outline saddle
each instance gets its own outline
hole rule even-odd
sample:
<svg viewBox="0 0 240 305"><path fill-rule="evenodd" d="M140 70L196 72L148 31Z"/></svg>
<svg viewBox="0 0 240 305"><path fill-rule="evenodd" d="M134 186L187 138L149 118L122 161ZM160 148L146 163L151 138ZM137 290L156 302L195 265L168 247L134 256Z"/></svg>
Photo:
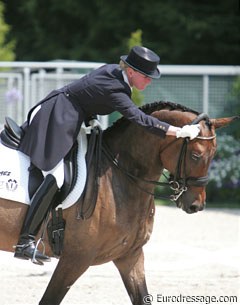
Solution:
<svg viewBox="0 0 240 305"><path fill-rule="evenodd" d="M72 190L76 182L77 172L77 158L78 146L76 142L70 151L64 159L64 183L59 194L58 202L62 202ZM24 132L22 128L18 126L16 122L9 117L5 117L5 123L4 128L0 134L1 143L11 149L15 149L17 150L20 144L21 139L24 135ZM43 176L41 170L35 167L32 163L29 168L29 187L28 189L30 200L43 180Z"/></svg>
<svg viewBox="0 0 240 305"><path fill-rule="evenodd" d="M88 138L88 147L86 156L87 170L87 181L82 196L82 205L79 210L81 219L89 218L92 214L94 210L98 192L98 182L101 154L101 145L102 131L98 126L92 129L91 135ZM78 171L77 162L78 144L76 141L64 159L64 183L57 197L56 202L53 208L56 208L58 204L64 201L64 200L73 189L76 183ZM13 120L9 117L6 117L4 128L1 132L0 137L2 144L9 148L17 150L24 135L23 129ZM29 182L28 189L30 200L43 180L44 178L40 169L39 169L32 164L30 164L29 171ZM95 163L95 171L91 171L90 169Z"/></svg>
<svg viewBox="0 0 240 305"><path fill-rule="evenodd" d="M77 141L64 159L64 183L53 204L51 212L52 216L48 223L47 230L50 244L54 253L57 257L61 255L63 248L65 221L63 217L61 208L55 209L68 195L73 189L76 183L78 171L77 161L78 147ZM101 144L101 131L94 128L91 134L88 138L88 147L86 157L87 169L87 179L84 191L83 191L78 209L78 213L77 218L86 219L90 217L93 213L95 208L98 191L98 186L99 168ZM10 118L6 116L6 122L3 129L0 134L1 143L9 148L17 150L24 135L24 131ZM28 189L30 200L35 193L37 189L44 179L41 170L36 167L31 163L29 169L29 178ZM95 171L89 170L94 164L97 165Z"/></svg>

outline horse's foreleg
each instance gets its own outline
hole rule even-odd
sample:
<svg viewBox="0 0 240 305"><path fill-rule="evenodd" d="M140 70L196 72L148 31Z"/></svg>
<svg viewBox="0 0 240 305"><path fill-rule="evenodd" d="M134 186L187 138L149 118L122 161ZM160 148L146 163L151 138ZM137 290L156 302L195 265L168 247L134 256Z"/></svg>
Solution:
<svg viewBox="0 0 240 305"><path fill-rule="evenodd" d="M39 304L40 305L59 305L71 287L74 283L88 268L90 264L88 259L81 257L61 257L57 266L54 272L46 290Z"/></svg>
<svg viewBox="0 0 240 305"><path fill-rule="evenodd" d="M127 290L133 305L142 305L147 303L144 303L144 298L148 293L145 277L144 266L144 256L143 251L141 248L138 253L134 253L123 258L114 261L115 264L119 271L125 286Z"/></svg>

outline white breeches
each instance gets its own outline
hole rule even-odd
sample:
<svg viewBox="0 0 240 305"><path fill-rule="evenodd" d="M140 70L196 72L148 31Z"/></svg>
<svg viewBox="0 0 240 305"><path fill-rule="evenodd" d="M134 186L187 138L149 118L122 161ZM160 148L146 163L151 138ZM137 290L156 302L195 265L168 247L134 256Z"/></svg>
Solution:
<svg viewBox="0 0 240 305"><path fill-rule="evenodd" d="M63 158L52 170L46 171L42 171L44 177L45 177L49 174L51 174L55 177L58 188L61 188L64 182L64 165Z"/></svg>

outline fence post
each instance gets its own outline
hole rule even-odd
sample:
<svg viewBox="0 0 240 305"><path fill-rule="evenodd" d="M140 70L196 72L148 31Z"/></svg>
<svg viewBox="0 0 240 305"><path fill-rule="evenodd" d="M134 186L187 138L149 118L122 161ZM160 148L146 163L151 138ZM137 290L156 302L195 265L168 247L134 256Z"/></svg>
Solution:
<svg viewBox="0 0 240 305"><path fill-rule="evenodd" d="M30 106L30 68L26 67L23 69L24 73L24 95L23 110L23 114L24 120L27 116L27 114L29 110Z"/></svg>
<svg viewBox="0 0 240 305"><path fill-rule="evenodd" d="M208 114L209 108L209 75L203 75L203 112L207 114Z"/></svg>

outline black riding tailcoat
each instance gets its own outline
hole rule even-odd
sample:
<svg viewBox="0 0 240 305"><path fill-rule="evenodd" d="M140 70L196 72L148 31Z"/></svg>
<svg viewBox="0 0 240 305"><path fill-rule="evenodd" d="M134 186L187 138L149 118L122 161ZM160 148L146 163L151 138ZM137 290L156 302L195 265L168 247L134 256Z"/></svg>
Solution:
<svg viewBox="0 0 240 305"><path fill-rule="evenodd" d="M25 133L20 145L19 150L30 157L31 162L40 169L45 171L53 169L61 159L63 159L71 148L76 139L80 129L82 122L94 115L105 115L117 111L121 113L127 119L143 127L150 132L158 135L163 138L170 125L151 116L147 115L137 108L131 99L131 90L128 84L124 81L122 72L117 64L111 64L105 65L91 72L87 75L76 81L58 90L52 91L49 95L30 110L27 121L22 126ZM38 105L42 105L40 109L35 115L30 124L30 118L33 111Z"/></svg>

